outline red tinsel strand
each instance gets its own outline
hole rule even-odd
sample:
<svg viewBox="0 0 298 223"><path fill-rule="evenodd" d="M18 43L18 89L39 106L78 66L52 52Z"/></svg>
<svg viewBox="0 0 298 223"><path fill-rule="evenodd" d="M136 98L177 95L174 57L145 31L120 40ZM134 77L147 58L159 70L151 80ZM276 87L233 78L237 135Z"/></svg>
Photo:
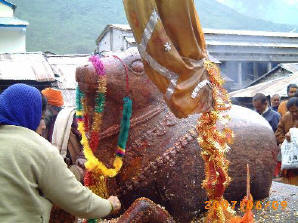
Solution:
<svg viewBox="0 0 298 223"><path fill-rule="evenodd" d="M215 198L220 198L223 194L225 190L224 182L226 182L226 180L227 180L223 171L221 168L217 168L216 171L220 174L217 177L217 182L215 188Z"/></svg>
<svg viewBox="0 0 298 223"><path fill-rule="evenodd" d="M85 130L88 130L89 128L89 117L87 113L85 114L84 115L84 126Z"/></svg>
<svg viewBox="0 0 298 223"><path fill-rule="evenodd" d="M85 172L84 181L84 186L90 186L91 184L91 173L88 171Z"/></svg>
<svg viewBox="0 0 298 223"><path fill-rule="evenodd" d="M97 149L99 144L99 140L100 134L97 132L92 131L91 133L90 140L90 147L94 153Z"/></svg>

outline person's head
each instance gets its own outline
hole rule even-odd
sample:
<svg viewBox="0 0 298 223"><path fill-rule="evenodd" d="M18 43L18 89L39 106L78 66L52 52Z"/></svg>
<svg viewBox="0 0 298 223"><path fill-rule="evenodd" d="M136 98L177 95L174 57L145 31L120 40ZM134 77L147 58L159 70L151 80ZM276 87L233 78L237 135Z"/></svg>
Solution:
<svg viewBox="0 0 298 223"><path fill-rule="evenodd" d="M42 93L46 98L48 103L47 108L47 110L45 114L45 120L47 127L51 122L51 121L60 111L61 110L64 103L63 97L61 91L53 89L54 88L47 88L43 90L42 89Z"/></svg>
<svg viewBox="0 0 298 223"><path fill-rule="evenodd" d="M253 105L256 111L260 114L262 114L266 109L268 105L267 99L265 95L261 93L257 93L253 98Z"/></svg>
<svg viewBox="0 0 298 223"><path fill-rule="evenodd" d="M0 124L7 125L13 125L27 128L36 131L40 123L41 118L42 114L42 97L40 92L36 88L23 84L14 84L3 91L0 97Z"/></svg>
<svg viewBox="0 0 298 223"><path fill-rule="evenodd" d="M293 97L289 99L287 103L287 108L288 110L292 115L295 120L298 120L298 97Z"/></svg>
<svg viewBox="0 0 298 223"><path fill-rule="evenodd" d="M280 96L278 94L274 94L271 98L271 106L274 107L278 107L280 103Z"/></svg>
<svg viewBox="0 0 298 223"><path fill-rule="evenodd" d="M54 88L47 88L43 90L42 89L42 93L46 98L48 102L48 109L50 109L53 113L57 114L61 109L64 103L63 97L61 91L53 89Z"/></svg>
<svg viewBox="0 0 298 223"><path fill-rule="evenodd" d="M293 97L297 91L298 87L296 84L289 84L287 87L287 91L288 97Z"/></svg>

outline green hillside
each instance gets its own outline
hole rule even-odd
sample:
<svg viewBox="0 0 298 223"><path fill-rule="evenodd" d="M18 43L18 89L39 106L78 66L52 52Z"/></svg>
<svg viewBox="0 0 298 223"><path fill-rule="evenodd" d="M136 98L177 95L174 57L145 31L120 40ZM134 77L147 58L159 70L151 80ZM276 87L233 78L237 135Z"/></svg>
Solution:
<svg viewBox="0 0 298 223"><path fill-rule="evenodd" d="M89 53L94 51L96 39L107 24L120 23L120 24L127 23L123 7L122 0L30 0L16 0L11 1L17 5L16 16L22 19L29 21L30 24L27 31L27 51L50 51L56 53ZM284 25L279 25L269 22L244 16L226 6L219 3L215 0L195 0L203 27L210 28L233 29L265 30L270 31L288 31L294 28L290 26Z"/></svg>

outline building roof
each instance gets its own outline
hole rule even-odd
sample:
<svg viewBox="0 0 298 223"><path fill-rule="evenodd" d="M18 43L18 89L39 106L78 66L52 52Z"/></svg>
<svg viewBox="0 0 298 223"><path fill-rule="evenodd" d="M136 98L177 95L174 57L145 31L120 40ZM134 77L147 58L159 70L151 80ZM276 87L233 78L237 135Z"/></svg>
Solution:
<svg viewBox="0 0 298 223"><path fill-rule="evenodd" d="M270 47L289 48L298 48L298 43L286 43L272 42L268 42L250 41L240 41L242 42L236 41L224 41L211 40L207 40L207 44L211 46L217 46L221 45L222 46L241 47Z"/></svg>
<svg viewBox="0 0 298 223"><path fill-rule="evenodd" d="M56 78L59 89L76 89L77 83L76 84L75 74L76 68L79 66L87 63L90 56L91 55L82 54L84 55L47 55L47 60L52 68L53 71L56 77Z"/></svg>
<svg viewBox="0 0 298 223"><path fill-rule="evenodd" d="M106 33L110 31L110 30L114 28L120 30L129 32L133 32L132 31L129 25L127 24L108 24L101 33L98 37L96 41L97 46L98 44L101 40L102 40ZM135 42L134 39L133 41Z"/></svg>
<svg viewBox="0 0 298 223"><path fill-rule="evenodd" d="M298 33L284 32L273 32L263 31L245 30L233 30L221 29L217 29L203 28L204 35L205 34L215 34L228 35L232 35L251 36L255 36L274 37L290 37L296 38L298 37Z"/></svg>
<svg viewBox="0 0 298 223"><path fill-rule="evenodd" d="M89 59L90 55L85 55L87 54L81 55L82 54L76 55L57 55L47 54L47 59L55 74L59 90L61 90L64 100L64 106L75 106L76 96L76 91L77 83L75 77L75 72L77 67L79 66L87 63Z"/></svg>
<svg viewBox="0 0 298 223"><path fill-rule="evenodd" d="M10 53L0 54L0 80L26 81L49 82L54 82L55 78L54 73L45 56L40 52L35 53Z"/></svg>
<svg viewBox="0 0 298 223"><path fill-rule="evenodd" d="M251 82L247 87L251 86L270 80L282 77L286 77L291 74L298 72L298 63L282 63L284 64L279 64L279 65L275 67L271 70L260 77Z"/></svg>
<svg viewBox="0 0 298 223"><path fill-rule="evenodd" d="M269 71L270 78L266 79L265 78L263 82L258 82L258 83L252 86L248 87L244 89L238 90L230 93L231 98L232 97L252 97L257 93L262 93L266 95L271 95L278 94L282 97L287 97L287 86L290 84L297 84L298 86L298 69L296 70L298 64L292 64L294 65L286 64L281 64L275 68L270 72ZM286 74L284 75L283 71L286 67L293 70L292 71L291 73L288 69Z"/></svg>
<svg viewBox="0 0 298 223"><path fill-rule="evenodd" d="M266 62L264 61L277 62L293 62L298 61L298 33L254 31L246 30L230 30L210 29L203 29L208 50L211 55L221 61L259 61ZM99 43L110 29L115 29L122 30L128 33L133 33L128 25L111 24L107 26L97 39L97 46ZM128 43L132 43L133 41L129 35L129 39L125 39Z"/></svg>
<svg viewBox="0 0 298 223"><path fill-rule="evenodd" d="M15 17L0 17L0 27L25 27L29 25L29 23L27 21L21 20Z"/></svg>
<svg viewBox="0 0 298 223"><path fill-rule="evenodd" d="M14 11L16 7L17 6L12 3L8 1L4 0L0 0L0 4L1 3L10 7L11 7Z"/></svg>
<svg viewBox="0 0 298 223"><path fill-rule="evenodd" d="M298 33L290 32L271 32L263 31L243 30L233 30L217 29L203 28L203 31L205 35L220 35L233 36L231 35L238 36L245 36L266 37L279 37L294 38L298 38ZM108 24L97 39L97 43L101 40L106 33L112 28L119 29L117 30L130 31L131 33L131 27L127 24ZM266 44L266 41L264 41L264 44ZM259 43L258 41L256 44ZM212 42L209 43L212 44ZM278 43L279 42L275 43L278 44Z"/></svg>

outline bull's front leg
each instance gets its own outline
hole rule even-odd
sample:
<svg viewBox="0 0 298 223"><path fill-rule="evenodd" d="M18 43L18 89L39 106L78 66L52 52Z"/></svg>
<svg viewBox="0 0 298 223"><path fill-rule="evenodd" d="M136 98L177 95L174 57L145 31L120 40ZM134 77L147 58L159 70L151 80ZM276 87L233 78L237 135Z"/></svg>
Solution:
<svg viewBox="0 0 298 223"><path fill-rule="evenodd" d="M152 201L146 198L140 198L133 202L133 203L127 211L118 219L117 223L173 223L175 222L171 215L163 208L159 205L156 204Z"/></svg>

